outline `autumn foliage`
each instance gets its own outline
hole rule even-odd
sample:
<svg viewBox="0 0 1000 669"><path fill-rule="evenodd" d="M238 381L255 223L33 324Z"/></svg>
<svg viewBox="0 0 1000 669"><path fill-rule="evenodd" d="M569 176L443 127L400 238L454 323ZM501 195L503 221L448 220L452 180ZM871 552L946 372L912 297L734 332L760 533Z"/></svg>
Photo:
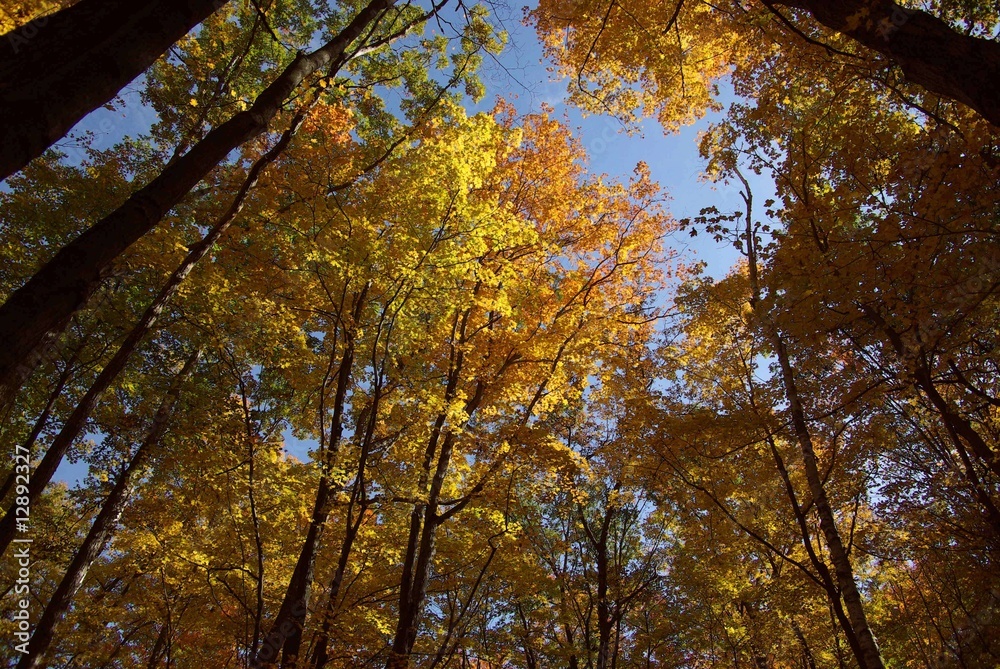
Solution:
<svg viewBox="0 0 1000 669"><path fill-rule="evenodd" d="M10 667L349 667L641 669L684 667L985 669L1000 666L1000 153L993 95L969 88L991 73L999 14L991 3L638 2L542 0L525 15L579 107L634 123L653 117L668 132L700 122L705 178L743 203L678 221L645 162L623 177L598 174L567 120L549 107L529 111L499 96L484 112L478 68L508 39L486 6L278 1L222 3L134 83L157 121L140 136L68 157L57 145L9 178L0 192L0 299L29 323L25 287L80 286L3 377L0 545L0 658ZM673 248L691 234L738 251L739 263L714 275ZM85 245L107 221L143 218L97 266ZM25 2L0 12L3 33L75 3ZM191 156L220 154L180 177ZM774 182L774 197L754 191L762 176ZM30 551L30 588L16 557ZM905 46L924 38L942 57ZM223 131L252 117L253 133Z"/></svg>

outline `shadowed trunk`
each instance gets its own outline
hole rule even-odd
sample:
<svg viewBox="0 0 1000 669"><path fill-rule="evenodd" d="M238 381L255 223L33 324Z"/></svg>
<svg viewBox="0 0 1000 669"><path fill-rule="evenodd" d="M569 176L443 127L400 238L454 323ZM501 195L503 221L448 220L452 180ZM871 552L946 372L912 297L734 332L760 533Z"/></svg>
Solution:
<svg viewBox="0 0 1000 669"><path fill-rule="evenodd" d="M351 311L352 324L344 334L344 348L337 372L329 441L325 448L321 447L322 469L309 528L278 613L255 658L255 667L273 667L278 665L280 652L280 666L287 669L298 665L302 638L315 571L315 562L320 546L320 536L329 514L334 490L331 473L338 455L343 434L347 393L353 377L355 353L355 331L365 308L369 286L365 285L359 294L355 295ZM324 412L321 405L321 418L325 419ZM327 384L324 379L323 391Z"/></svg>
<svg viewBox="0 0 1000 669"><path fill-rule="evenodd" d="M941 20L925 12L904 8L890 0L850 0L835 2L824 0L792 0L768 3L806 10L820 23L828 28L849 36L871 49L882 54L900 67L908 80L942 96L968 105L995 126L1000 125L1000 44L992 40L977 38L960 33Z"/></svg>
<svg viewBox="0 0 1000 669"><path fill-rule="evenodd" d="M870 628L862 599L856 583L850 556L843 543L819 468L814 446L795 378L795 371L783 336L767 312L759 309L761 294L758 263L759 251L752 213L753 207L753 194L750 185L738 168L734 173L743 185L742 197L746 206L745 220L747 245L744 254L748 260L751 308L760 319L762 327L779 363L780 377L791 420L792 431L801 450L807 485L819 518L820 529L827 543L828 557L834 568L837 589L845 611L841 611L837 592L832 592L829 572L813 551L804 518L783 462L771 435L768 435L771 450L797 518L806 548L826 587L830 602L849 640L856 659L861 669L884 669L880 651Z"/></svg>
<svg viewBox="0 0 1000 669"><path fill-rule="evenodd" d="M856 658L863 669L884 669L881 655L868 623L862 600L858 589L849 555L836 525L834 513L828 500L809 431L794 379L794 373L784 341L775 330L772 337L781 372L781 377L789 407L793 430L801 449L807 482L820 522L820 528L826 540L829 558L832 564L848 618L856 636L862 654Z"/></svg>
<svg viewBox="0 0 1000 669"><path fill-rule="evenodd" d="M157 0L150 2L131 0L81 0L75 4L52 15L38 18L0 38L0 180L16 172L62 137L88 113L111 100L125 86L143 72L172 45L228 0Z"/></svg>

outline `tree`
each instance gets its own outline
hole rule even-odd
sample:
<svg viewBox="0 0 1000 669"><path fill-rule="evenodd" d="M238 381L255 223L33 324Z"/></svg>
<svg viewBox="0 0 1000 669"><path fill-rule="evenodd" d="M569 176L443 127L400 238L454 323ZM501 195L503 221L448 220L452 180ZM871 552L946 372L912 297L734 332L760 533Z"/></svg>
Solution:
<svg viewBox="0 0 1000 669"><path fill-rule="evenodd" d="M327 67L331 76L362 49L380 46L426 19L424 14L396 20L402 23L388 27L388 34L373 36L369 33L363 46L353 44L393 6L390 0L377 0L364 8L330 40L310 54L297 57L256 99L249 109L238 113L214 129L143 188L137 191L119 208L99 221L57 253L23 286L14 292L0 309L4 325L0 329L0 341L5 342L5 352L0 358L0 409L7 406L50 342L66 325L73 314L84 306L102 282L116 258L149 231L231 152L247 141L265 132L287 99L306 79Z"/></svg>
<svg viewBox="0 0 1000 669"><path fill-rule="evenodd" d="M673 128L696 119L715 106L716 82L731 71L737 92L753 91L775 62L795 63L802 50L818 49L829 63L847 67L856 74L876 74L888 65L900 66L908 81L937 96L970 106L996 127L1000 122L1000 106L988 83L1000 69L1000 45L990 38L997 17L990 11L963 12L945 4L941 8L946 20L922 10L906 8L888 0L871 3L859 0L845 3L795 2L726 3L709 7L684 1L656 6L614 1L579 3L569 8L558 2L543 2L530 14L548 53L571 78L574 99L589 109L630 113L642 106L645 115L656 114L664 127ZM893 95L895 86L881 89L881 95Z"/></svg>

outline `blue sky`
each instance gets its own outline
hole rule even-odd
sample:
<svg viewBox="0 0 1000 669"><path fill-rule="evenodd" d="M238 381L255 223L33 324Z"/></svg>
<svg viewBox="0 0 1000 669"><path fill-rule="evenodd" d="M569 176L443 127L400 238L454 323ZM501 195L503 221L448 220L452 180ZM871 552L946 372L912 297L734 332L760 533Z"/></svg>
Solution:
<svg viewBox="0 0 1000 669"><path fill-rule="evenodd" d="M499 95L507 99L522 113L538 111L543 104L551 106L557 117L565 117L589 153L589 170L626 180L638 161L645 161L669 198L667 208L676 219L697 215L702 208L713 206L724 212L740 209L743 204L733 186L715 186L700 179L705 166L698 152L697 137L719 114L712 115L674 134L666 135L656 121L645 121L634 135L624 133L620 122L609 116L584 116L575 108L565 103L567 84L550 71L551 63L543 62L541 49L533 30L521 24L522 9L507 7L496 17L511 36L508 48L497 58L486 57L481 75L487 87L487 96L477 109L489 109ZM72 136L93 133L93 149L109 148L126 136L143 134L157 120L153 111L140 103L138 81L125 88L112 109L100 108L78 124L71 136L57 144L75 163L82 158L81 143ZM738 258L736 251L703 234L693 238L681 231L666 240L688 262L705 261L707 274L722 277ZM80 481L86 472L86 465L64 462L56 477L66 481ZM286 433L287 451L303 459L312 443L298 440ZM756 178L751 182L760 201L773 196L773 185L765 178ZM723 103L733 99L732 95L723 97Z"/></svg>

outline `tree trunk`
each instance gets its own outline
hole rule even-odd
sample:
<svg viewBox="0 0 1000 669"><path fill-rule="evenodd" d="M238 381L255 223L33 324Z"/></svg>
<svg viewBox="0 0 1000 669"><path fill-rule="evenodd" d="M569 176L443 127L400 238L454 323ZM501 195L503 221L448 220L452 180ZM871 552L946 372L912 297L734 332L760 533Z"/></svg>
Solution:
<svg viewBox="0 0 1000 669"><path fill-rule="evenodd" d="M166 431L167 425L182 386L194 371L202 352L200 348L190 355L159 406L152 423L151 429L110 492L82 545L78 550L39 620L28 646L28 651L17 664L17 669L34 669L39 666L53 638L54 629L68 609L73 598L81 586L90 567L104 549L128 501L131 486L136 472L141 470Z"/></svg>
<svg viewBox="0 0 1000 669"><path fill-rule="evenodd" d="M365 480L367 463L373 442L375 429L378 421L378 414L381 395L381 372L376 377L372 390L372 402L362 440L352 496L346 515L345 532L335 573L331 581L328 598L319 633L316 640L311 665L313 669L324 669L329 661L329 643L334 619L338 606L337 602L353 549L354 544L368 509L367 488ZM357 505L357 518L353 517ZM373 356L373 368L377 368Z"/></svg>
<svg viewBox="0 0 1000 669"><path fill-rule="evenodd" d="M416 640L419 621L425 597L433 559L436 549L436 532L441 523L438 513L438 501L454 447L454 436L449 432L442 443L426 504L415 506L411 519L410 539L408 543L407 560L402 581L399 613L387 669L403 669L409 666L409 658Z"/></svg>
<svg viewBox="0 0 1000 669"><path fill-rule="evenodd" d="M314 578L315 561L319 548L320 535L328 517L330 508L331 487L330 472L338 453L343 432L343 424L346 398L353 372L354 358L354 331L350 330L345 333L344 351L338 368L330 435L328 447L321 452L322 469L309 528L279 611L255 659L256 666L270 667L277 666L279 650L281 654L280 664L284 668L291 668L297 665L310 594ZM353 326L359 323L366 302L368 285L355 297L352 308Z"/></svg>
<svg viewBox="0 0 1000 669"><path fill-rule="evenodd" d="M995 126L1000 126L1000 45L992 40L973 37L960 33L941 20L925 12L904 8L890 0L850 0L835 2L824 0L777 0L774 4L806 10L820 23L828 28L849 36L900 66L907 79L939 95L968 105Z"/></svg>
<svg viewBox="0 0 1000 669"><path fill-rule="evenodd" d="M53 408L66 385L76 371L74 363L85 346L81 344L72 354L48 398L45 406L36 421L31 431L18 451L28 454L28 461L33 460L32 453L35 444L47 424ZM4 501L9 493L14 487L17 471L15 466L0 488L0 502Z"/></svg>
<svg viewBox="0 0 1000 669"><path fill-rule="evenodd" d="M0 180L18 171L60 139L80 120L90 112L111 100L122 88L142 73L171 46L229 0L155 0L149 3L130 0L81 0L75 4L54 14L36 19L0 38Z"/></svg>
<svg viewBox="0 0 1000 669"><path fill-rule="evenodd" d="M795 383L794 374L784 341L776 331L771 335L781 371L781 377L789 407L794 431L802 452L807 482L819 516L821 530L827 542L830 560L833 564L844 605L862 653L857 659L862 669L884 669L880 652L869 626L861 597L858 590L849 556L841 538L832 509L829 503L820 473L813 445Z"/></svg>
<svg viewBox="0 0 1000 669"><path fill-rule="evenodd" d="M823 582L829 601L862 669L885 669L879 650L869 627L861 598L857 588L849 555L843 545L818 467L815 451L798 392L793 369L784 339L768 314L758 309L761 298L758 262L758 241L752 218L753 194L749 182L737 168L734 173L744 186L741 196L746 204L745 227L747 244L745 254L748 260L750 289L750 306L758 318L779 362L782 385L791 416L793 430L802 452L807 484L820 518L820 528L827 540L829 556L835 571L840 598L846 611L846 622L837 592L833 591L829 571L813 550L808 529L789 476L772 436L768 434L769 446L793 508L806 549Z"/></svg>
<svg viewBox="0 0 1000 669"><path fill-rule="evenodd" d="M0 309L0 413L9 403L35 365L48 340L63 329L72 315L84 305L110 270L115 259L157 224L198 183L223 161L234 150L265 131L286 100L306 78L320 69L334 73L348 60L347 48L393 4L396 0L371 0L341 32L319 49L308 55L300 54L258 97L250 109L239 113L210 132L187 153L161 172L152 182L132 195L126 202L62 249L23 286L13 293Z"/></svg>
<svg viewBox="0 0 1000 669"><path fill-rule="evenodd" d="M400 585L399 609L395 633L385 669L407 669L410 657L417 635L417 630L430 576L432 563L436 548L436 530L449 517L438 515L439 501L455 444L455 433L446 428L446 417L444 413L437 415L425 452L419 489L426 492L426 500L414 505ZM452 333L451 361L444 396L446 407L456 396L464 364L464 353L460 347L466 343L466 328L471 311L467 311L460 318L457 314ZM483 383L478 383L476 392L464 404L466 421L470 420L481 402L484 389ZM435 472L430 476L432 464Z"/></svg>
<svg viewBox="0 0 1000 669"><path fill-rule="evenodd" d="M608 542L610 528L614 518L615 511L608 501L604 514L599 532L593 532L587 520L582 504L578 505L578 510L585 535L594 551L597 573L597 606L598 646L597 669L608 669L611 662L610 650L613 625L610 606L608 601L609 579L609 565ZM616 486L615 490L620 489Z"/></svg>

